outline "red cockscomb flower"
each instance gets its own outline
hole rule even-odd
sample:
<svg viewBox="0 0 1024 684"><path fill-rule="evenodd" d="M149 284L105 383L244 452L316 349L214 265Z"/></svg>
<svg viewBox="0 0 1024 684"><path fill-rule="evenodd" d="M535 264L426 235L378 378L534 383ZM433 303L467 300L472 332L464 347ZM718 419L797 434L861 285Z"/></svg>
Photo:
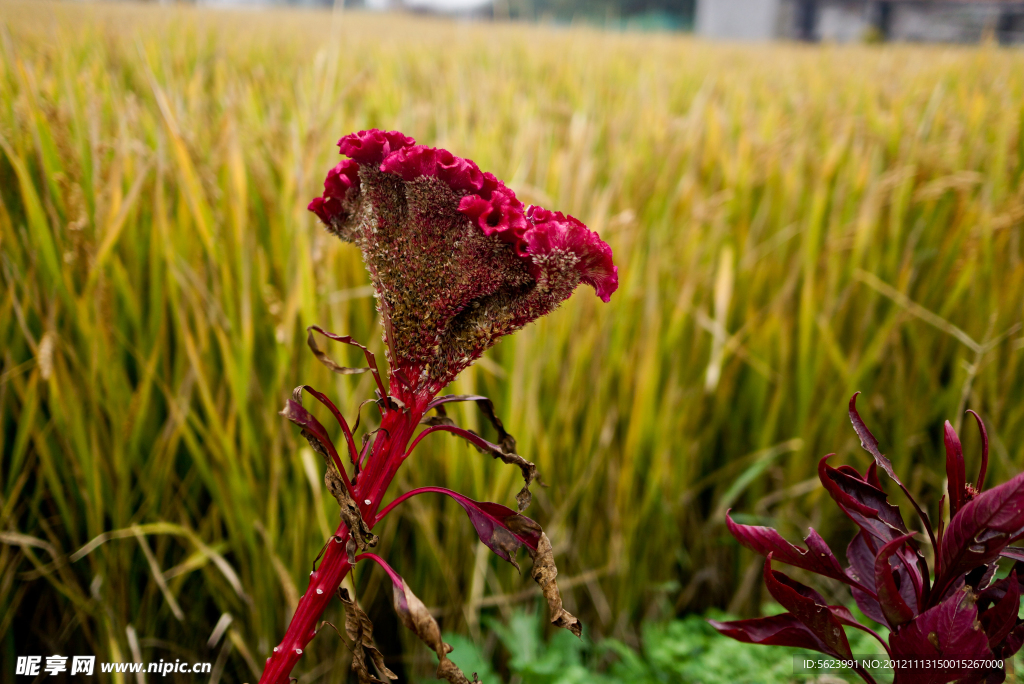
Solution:
<svg viewBox="0 0 1024 684"><path fill-rule="evenodd" d="M525 546L534 563L531 574L547 599L551 622L581 635L581 623L562 607L551 543L537 523L521 514L530 503L529 485L536 477L536 466L516 453L515 440L507 433L488 399L477 396L436 396L438 392L501 337L554 310L583 282L593 287L605 303L618 286L611 248L577 219L537 207L526 208L506 185L471 161L444 150L421 146L400 132L371 130L344 136L337 145L346 159L327 173L323 194L308 205L332 234L361 248L382 317L389 366L386 387L370 351L348 338L310 327L309 345L320 359L341 373L371 371L377 383L380 428L358 448L346 419L326 396L306 386L298 388L281 413L302 428L302 433L327 464L326 485L341 507L342 522L326 546L284 638L268 659L260 684L283 684L316 631L315 624L351 566L364 559L380 564L392 580L396 608L402 621L439 655L438 677L456 684L469 682L449 659L436 622L398 574L367 548L377 545L372 528L396 506L412 496L435 492L454 498L467 513L482 542L517 568L516 551ZM478 502L439 486L410 490L382 508L383 498L399 467L426 435L442 431L460 436L496 458L520 468L526 484L517 497L518 511L496 503ZM357 635L352 665L361 683L382 681L370 672L371 663L380 678L395 679L372 644L368 620L351 596L340 595L346 606L346 632ZM445 405L457 401L477 402L498 433L497 444L456 426L445 413ZM363 369L341 368L316 347L313 331L362 349L369 365ZM347 468L325 428L300 403L306 392L329 409L343 431L351 468Z"/></svg>

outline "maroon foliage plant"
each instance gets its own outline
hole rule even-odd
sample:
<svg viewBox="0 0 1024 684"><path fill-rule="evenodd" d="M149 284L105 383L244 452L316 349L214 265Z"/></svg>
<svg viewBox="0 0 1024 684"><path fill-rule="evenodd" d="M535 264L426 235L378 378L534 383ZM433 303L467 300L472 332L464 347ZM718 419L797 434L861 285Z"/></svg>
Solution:
<svg viewBox="0 0 1024 684"><path fill-rule="evenodd" d="M937 529L894 472L891 463L857 413L855 394L848 405L850 418L863 446L875 459L864 475L846 464L833 469L827 462L831 454L821 459L818 470L820 480L837 505L860 529L847 547L845 568L813 528L805 540L806 550L785 541L773 528L737 524L726 514L727 529L744 546L766 556L763 576L770 595L789 612L777 616L729 622L710 621L718 631L741 642L806 648L845 660L852 656L844 627L863 630L878 639L894 665L894 684L998 684L1007 678L1000 661L1011 658L1024 644L1024 620L1017 618L1024 584L1024 549L1008 546L1024 537L1024 474L983 492L988 456L988 440L983 421L971 410L981 432L982 452L976 487L967 481L963 452L958 436L948 420L944 427L949 503L949 525L939 522ZM856 621L847 608L829 604L818 592L771 568L774 560L847 584L858 607L868 618L892 630L887 644L876 632ZM905 524L898 507L889 503L877 474L880 467L908 497L926 534L932 560L931 569L919 542ZM1015 562L1008 577L994 581L1000 557ZM858 666L857 672L866 682L875 682L869 673Z"/></svg>
<svg viewBox="0 0 1024 684"><path fill-rule="evenodd" d="M397 131L371 130L345 136L338 142L341 153L348 157L327 173L323 194L308 205L332 234L359 247L370 276L382 323L388 366L386 384L370 351L350 338L310 327L308 343L314 354L331 369L342 374L370 372L376 382L380 426L357 445L348 422L328 397L307 386L298 387L282 412L326 461L325 484L341 507L341 523L324 548L285 635L266 662L261 684L284 684L309 641L316 635L321 614L336 594L346 606L345 633L352 642L352 668L361 684L396 678L373 645L372 623L339 583L356 563L368 559L381 565L392 581L394 604L402 622L436 652L439 662L437 677L452 682L469 681L447 657L451 647L443 643L437 623L401 577L369 549L379 542L372 529L401 502L423 493L439 493L452 497L465 511L483 543L517 568L516 551L525 546L534 563L531 573L546 597L552 623L581 634L581 623L561 606L551 543L538 524L522 514L531 499L529 486L537 476L535 465L516 453L516 443L496 416L491 401L482 396L438 396L439 392L501 337L554 310L581 283L590 284L606 303L619 284L610 247L575 218L536 207L525 207L508 187L472 162L440 149L425 147ZM435 432L449 432L521 471L526 484L517 496L517 511L496 503L479 502L438 486L411 490L382 508L383 497L401 465L424 438ZM451 402L475 402L498 432L497 444L454 424L444 409ZM313 333L362 349L368 366L350 369L337 364L318 347ZM328 409L343 432L348 467L322 424L301 405L304 391Z"/></svg>

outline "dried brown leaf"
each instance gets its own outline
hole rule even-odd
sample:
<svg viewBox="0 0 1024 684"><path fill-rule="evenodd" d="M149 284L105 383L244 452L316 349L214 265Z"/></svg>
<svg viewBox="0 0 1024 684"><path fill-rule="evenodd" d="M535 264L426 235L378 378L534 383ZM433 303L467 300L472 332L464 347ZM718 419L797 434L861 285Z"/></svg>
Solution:
<svg viewBox="0 0 1024 684"><path fill-rule="evenodd" d="M349 336L339 335L325 331L318 326L308 326L307 331L307 344L318 360L333 371L337 373L346 375L370 372L373 376L381 396L387 396L376 362L374 354L366 347ZM361 349L368 364L368 367L353 368L341 366L328 356L316 343L314 331L319 333L329 339L353 346Z"/></svg>
<svg viewBox="0 0 1024 684"><path fill-rule="evenodd" d="M400 588L397 582L393 584L395 609L404 625L413 632L437 654L439 661L436 678L445 680L452 684L471 684L462 671L446 656L453 650L451 646L443 642L438 624L422 602L410 589L403 578ZM475 673L472 682L479 682Z"/></svg>
<svg viewBox="0 0 1024 684"><path fill-rule="evenodd" d="M484 397L472 395L451 395L434 401L430 407L436 411L437 415L421 419L420 423L430 426L441 426L457 428L451 432L467 439L482 453L488 453L507 464L514 465L520 468L524 479L524 486L516 496L518 512L522 512L531 504L532 496L529 487L535 480L539 479L536 466L516 453L516 442L513 436L506 432L502 423L494 413L492 401ZM479 405L498 433L498 443L491 443L472 430L458 428L452 419L446 413L443 404L455 401L474 401Z"/></svg>
<svg viewBox="0 0 1024 684"><path fill-rule="evenodd" d="M334 468L329 464L324 478L326 487L339 504L341 517L349 529L349 538L346 548L349 563L355 565L355 553L378 545L379 538L370 529L363 519L359 507L349 494L348 490Z"/></svg>
<svg viewBox="0 0 1024 684"><path fill-rule="evenodd" d="M345 588L341 588L338 593L340 599L345 606L345 632L353 642L352 648L353 654L351 668L357 675L359 684L385 684L385 680L380 679L372 674L369 670L367 659L371 661L376 669L378 674L390 680L395 680L399 678L385 665L383 655L373 644L373 627L372 623L366 614L350 596Z"/></svg>
<svg viewBox="0 0 1024 684"><path fill-rule="evenodd" d="M557 569L554 559L552 545L546 534L542 533L536 551L527 547L533 561L531 576L540 586L549 607L550 620L553 625L567 629L578 637L582 635L582 625L580 621L563 608L562 600L556 583Z"/></svg>

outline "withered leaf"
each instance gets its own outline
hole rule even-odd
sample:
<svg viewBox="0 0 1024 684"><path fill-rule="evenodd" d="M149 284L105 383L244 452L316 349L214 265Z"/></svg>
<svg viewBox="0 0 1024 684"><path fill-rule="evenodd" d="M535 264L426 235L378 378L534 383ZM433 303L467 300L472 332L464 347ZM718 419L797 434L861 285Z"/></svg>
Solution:
<svg viewBox="0 0 1024 684"><path fill-rule="evenodd" d="M506 451L503 447L488 441L473 431L458 427L449 421L439 421L433 425L432 430L450 432L468 441L482 453L488 453L508 464L515 465L520 468L524 479L524 487L516 496L518 507L520 513L528 507L532 499L529 488L533 481L538 479L538 475L536 465L513 452ZM514 439L509 442L514 447Z"/></svg>
<svg viewBox="0 0 1024 684"><path fill-rule="evenodd" d="M516 557L517 550L524 545L530 548L536 548L543 530L535 521L500 504L489 502L480 502L448 489L437 487L424 487L413 493L434 492L444 494L454 499L465 510L481 541L497 555L510 563L518 570L520 569Z"/></svg>
<svg viewBox="0 0 1024 684"><path fill-rule="evenodd" d="M340 599L345 606L345 630L347 635L353 642L352 648L353 654L351 668L357 675L359 684L385 684L385 680L380 679L370 673L367 658L372 662L378 674L390 680L395 680L399 678L385 665L383 655L373 644L373 627L372 623L366 614L350 596L345 588L341 588L338 593Z"/></svg>
<svg viewBox="0 0 1024 684"><path fill-rule="evenodd" d="M436 678L445 680L452 684L471 684L462 671L447 657L453 648L442 641L440 629L436 621L419 598L410 590L403 578L400 585L393 580L394 600L395 609L404 625L413 632L429 647L437 654L439 661ZM474 673L473 683L479 681Z"/></svg>
<svg viewBox="0 0 1024 684"><path fill-rule="evenodd" d="M443 404L458 402L475 402L499 435L496 444L488 442L472 430L460 430L454 434L467 433L477 439L466 438L483 453L488 453L506 463L520 468L524 479L524 486L516 496L519 513L523 512L531 503L532 497L529 487L539 477L536 466L516 453L516 439L506 431L502 421L497 417L492 400L481 395L449 395L432 400L426 410L435 409L437 416L424 418L421 423L433 426L441 425L454 427L455 423L447 415Z"/></svg>
<svg viewBox="0 0 1024 684"><path fill-rule="evenodd" d="M340 374L357 374L369 372L373 375L379 391L383 395L387 396L376 362L374 354L366 347L349 336L344 336L325 331L316 325L307 327L307 344L318 360L333 371ZM357 347L363 351L368 366L359 368L344 367L337 363L326 354L316 343L314 331L332 340Z"/></svg>
<svg viewBox="0 0 1024 684"><path fill-rule="evenodd" d="M497 417L492 400L486 397L478 395L448 395L434 400L428 405L428 410L433 409L437 412L438 416L446 415L443 404L457 402L475 402L498 433L498 443L505 452L516 453L516 442L513 436L506 431L501 420Z"/></svg>
<svg viewBox="0 0 1024 684"><path fill-rule="evenodd" d="M553 625L567 629L579 638L582 633L582 625L580 621L563 608L562 600L556 583L557 569L554 561L552 544L546 534L542 532L536 550L527 547L533 561L531 576L540 586L549 608L550 621Z"/></svg>
<svg viewBox="0 0 1024 684"><path fill-rule="evenodd" d="M355 552L377 546L379 539L370 529L363 519L359 507L349 494L347 489L335 470L328 466L324 479L327 489L337 501L340 507L341 518L349 528L349 539L347 543L346 550L349 563L355 565Z"/></svg>

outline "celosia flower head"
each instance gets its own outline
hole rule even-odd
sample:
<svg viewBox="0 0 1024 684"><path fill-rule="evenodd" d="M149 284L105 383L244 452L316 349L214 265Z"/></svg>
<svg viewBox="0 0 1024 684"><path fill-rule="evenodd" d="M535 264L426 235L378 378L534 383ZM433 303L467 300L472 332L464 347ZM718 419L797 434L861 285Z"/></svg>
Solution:
<svg viewBox="0 0 1024 684"><path fill-rule="evenodd" d="M502 182L473 163L442 149L425 147L397 131L368 130L346 136L338 142L341 153L349 157L327 173L323 194L308 206L336 236L359 246L370 274L382 318L392 376L411 392L437 392L499 339L558 307L582 282L592 286L606 303L619 284L610 247L576 218L537 207L526 208Z"/></svg>

